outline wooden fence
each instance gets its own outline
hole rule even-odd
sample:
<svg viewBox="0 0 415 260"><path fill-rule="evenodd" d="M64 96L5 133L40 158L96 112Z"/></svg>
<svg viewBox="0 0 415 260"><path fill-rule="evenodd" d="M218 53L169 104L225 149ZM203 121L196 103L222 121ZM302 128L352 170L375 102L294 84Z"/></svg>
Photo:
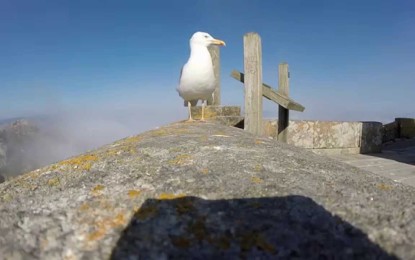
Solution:
<svg viewBox="0 0 415 260"><path fill-rule="evenodd" d="M270 86L262 82L262 48L260 35L251 32L244 35L243 41L244 43L244 74L234 69L230 76L244 84L245 90L244 129L256 135L260 135L264 132L262 131L263 119L263 111L262 96L278 104L278 140L285 142L287 141L287 128L289 124L289 110L304 112L305 107L289 98L289 72L287 63L280 63L278 69L278 89L276 90ZM208 105L220 105L220 59L219 48L215 46L210 48L216 79L216 88L213 99L208 101Z"/></svg>
<svg viewBox="0 0 415 260"><path fill-rule="evenodd" d="M288 64L284 63L280 64L278 70L278 90L275 90L267 84L263 84L262 79L262 56L261 37L256 33L248 33L244 35L244 74L234 70L231 74L232 77L244 83L245 89L245 104L244 127L245 130L257 135L262 135L262 98L263 96L272 101L278 104L279 109L278 116L278 140L287 142L287 128L289 124L289 110L293 110L302 112L305 108L300 104L289 98L289 77Z"/></svg>

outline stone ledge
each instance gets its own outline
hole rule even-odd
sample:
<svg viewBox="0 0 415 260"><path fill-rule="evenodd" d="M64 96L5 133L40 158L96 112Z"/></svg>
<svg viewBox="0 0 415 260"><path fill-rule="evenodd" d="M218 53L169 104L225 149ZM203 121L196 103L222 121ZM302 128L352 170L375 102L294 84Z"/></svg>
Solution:
<svg viewBox="0 0 415 260"><path fill-rule="evenodd" d="M349 152L360 153L375 153L381 151L382 141L382 124L379 122L352 122L330 121L292 120L291 119L287 134L287 143L299 147L311 149L323 149L327 150L332 149L345 149ZM276 120L264 120L263 130L265 136L276 138L278 129L278 125Z"/></svg>
<svg viewBox="0 0 415 260"><path fill-rule="evenodd" d="M206 106L205 109L205 119L211 119L220 116L240 116L241 114L241 108L238 106ZM201 118L202 108L201 106L197 106L191 108L193 118L195 119L199 119Z"/></svg>

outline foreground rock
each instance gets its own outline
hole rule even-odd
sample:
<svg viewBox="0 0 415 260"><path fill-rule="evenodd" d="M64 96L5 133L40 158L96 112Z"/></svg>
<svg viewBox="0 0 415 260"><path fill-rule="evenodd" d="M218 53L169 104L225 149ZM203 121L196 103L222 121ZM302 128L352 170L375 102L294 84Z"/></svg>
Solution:
<svg viewBox="0 0 415 260"><path fill-rule="evenodd" d="M266 139L257 138L239 129L207 123L179 123L125 139L91 152L24 175L0 184L0 254L6 259L23 258L54 259L139 259L194 258L204 259L216 257L224 259L241 258L275 259L282 258L392 259L396 257L407 259L415 259L415 190L304 150Z"/></svg>

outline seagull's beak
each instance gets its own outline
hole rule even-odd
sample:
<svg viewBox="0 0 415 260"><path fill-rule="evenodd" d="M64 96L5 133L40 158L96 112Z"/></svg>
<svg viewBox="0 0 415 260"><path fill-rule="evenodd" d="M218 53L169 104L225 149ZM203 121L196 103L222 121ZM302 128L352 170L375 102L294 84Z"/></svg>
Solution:
<svg viewBox="0 0 415 260"><path fill-rule="evenodd" d="M225 42L221 40L217 39L214 39L210 42L213 44L222 46L226 46Z"/></svg>

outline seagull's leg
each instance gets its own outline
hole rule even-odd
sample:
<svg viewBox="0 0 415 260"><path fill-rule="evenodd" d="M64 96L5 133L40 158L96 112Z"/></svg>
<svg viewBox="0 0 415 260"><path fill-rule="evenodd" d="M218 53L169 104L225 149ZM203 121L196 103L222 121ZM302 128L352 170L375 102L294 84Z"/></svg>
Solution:
<svg viewBox="0 0 415 260"><path fill-rule="evenodd" d="M188 118L187 122L192 122L193 120L191 113L191 103L192 102L188 101L188 105L189 119Z"/></svg>
<svg viewBox="0 0 415 260"><path fill-rule="evenodd" d="M203 100L202 101L202 112L201 121L205 121L204 115L205 103L207 101Z"/></svg>

